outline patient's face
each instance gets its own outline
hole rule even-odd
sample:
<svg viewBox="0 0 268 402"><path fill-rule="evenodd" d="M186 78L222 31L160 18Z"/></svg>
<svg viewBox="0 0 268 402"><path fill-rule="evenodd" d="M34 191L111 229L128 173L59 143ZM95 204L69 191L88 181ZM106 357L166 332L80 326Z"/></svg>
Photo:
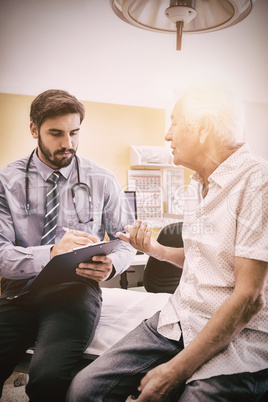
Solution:
<svg viewBox="0 0 268 402"><path fill-rule="evenodd" d="M196 153L199 148L199 135L195 129L190 125L188 125L183 113L181 104L178 102L175 106L171 115L171 125L165 137L166 141L171 141L171 145L173 157L174 164L181 165L192 168L193 163Z"/></svg>

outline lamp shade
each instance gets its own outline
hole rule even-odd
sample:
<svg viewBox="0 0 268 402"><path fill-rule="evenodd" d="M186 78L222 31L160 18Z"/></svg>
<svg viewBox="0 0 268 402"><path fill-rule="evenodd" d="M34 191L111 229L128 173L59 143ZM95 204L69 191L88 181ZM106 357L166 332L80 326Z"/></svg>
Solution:
<svg viewBox="0 0 268 402"><path fill-rule="evenodd" d="M208 32L226 28L238 23L248 16L252 9L253 4L253 0L110 0L111 6L116 15L124 21L130 24L143 29L159 32L170 33L176 32L181 35L183 30L185 34Z"/></svg>

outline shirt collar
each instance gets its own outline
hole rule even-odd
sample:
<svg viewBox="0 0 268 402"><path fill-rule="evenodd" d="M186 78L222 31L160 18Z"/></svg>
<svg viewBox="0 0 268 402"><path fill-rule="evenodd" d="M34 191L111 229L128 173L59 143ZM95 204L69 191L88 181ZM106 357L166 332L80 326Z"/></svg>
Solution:
<svg viewBox="0 0 268 402"><path fill-rule="evenodd" d="M222 187L230 180L233 175L234 170L238 169L242 165L249 154L250 150L248 144L242 144L240 148L218 166L212 173L208 178L208 180L211 184L213 182L217 184ZM203 183L203 182L199 174L195 172L192 177L196 181Z"/></svg>
<svg viewBox="0 0 268 402"><path fill-rule="evenodd" d="M69 166L61 168L62 169L53 169L48 166L40 160L37 154L37 147L33 155L33 160L36 167L38 171L44 180L47 181L48 178L51 174L53 172L56 170L60 172L62 176L67 180L73 168L74 164L75 163L74 158Z"/></svg>

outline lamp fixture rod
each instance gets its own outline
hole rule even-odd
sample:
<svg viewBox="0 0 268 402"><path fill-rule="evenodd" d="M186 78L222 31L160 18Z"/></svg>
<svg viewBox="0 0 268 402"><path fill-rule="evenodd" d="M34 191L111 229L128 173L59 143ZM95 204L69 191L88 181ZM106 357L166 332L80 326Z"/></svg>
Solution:
<svg viewBox="0 0 268 402"><path fill-rule="evenodd" d="M182 37L184 22L182 21L177 21L176 23L177 33L176 50L181 50L182 41Z"/></svg>

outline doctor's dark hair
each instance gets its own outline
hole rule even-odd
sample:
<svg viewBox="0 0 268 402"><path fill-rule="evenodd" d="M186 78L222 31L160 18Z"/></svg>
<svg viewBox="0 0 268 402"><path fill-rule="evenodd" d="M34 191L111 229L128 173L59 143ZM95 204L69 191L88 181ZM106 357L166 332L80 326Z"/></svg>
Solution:
<svg viewBox="0 0 268 402"><path fill-rule="evenodd" d="M61 90L50 89L38 95L34 100L31 105L30 114L30 120L36 125L39 130L44 121L48 119L66 115L67 114L72 114L72 113L80 115L80 123L83 121L85 112L84 107L74 96L65 91Z"/></svg>

